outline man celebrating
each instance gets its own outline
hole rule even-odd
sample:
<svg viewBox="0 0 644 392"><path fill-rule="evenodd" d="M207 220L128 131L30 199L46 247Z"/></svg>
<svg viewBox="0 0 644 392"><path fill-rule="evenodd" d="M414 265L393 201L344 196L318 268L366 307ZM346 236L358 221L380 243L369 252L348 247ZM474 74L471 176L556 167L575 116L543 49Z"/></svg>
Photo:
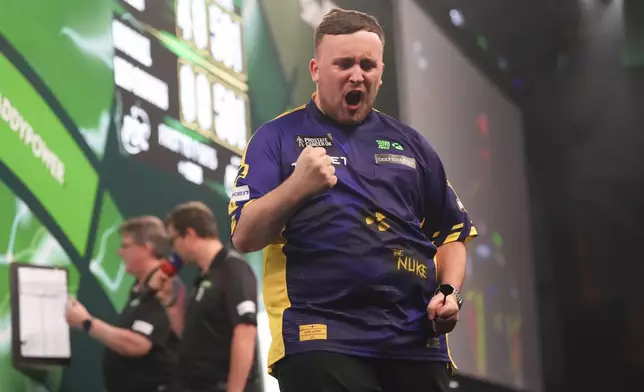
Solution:
<svg viewBox="0 0 644 392"><path fill-rule="evenodd" d="M136 282L132 288L128 302L119 317L117 324L113 326L97 318L92 317L81 303L73 299L67 304L66 317L70 326L84 330L92 337L106 346L103 368L105 386L107 392L152 392L166 390L173 382L173 371L176 365L178 338L172 331L169 321L162 305L147 286L148 280L159 268L169 248L169 240L162 221L152 215L128 220L121 225L120 230L122 244L118 252L124 263L126 272L136 278ZM183 288L178 278L168 285L180 295Z"/></svg>
<svg viewBox="0 0 644 392"><path fill-rule="evenodd" d="M270 370L278 379L282 392L335 391L429 392L446 390L451 363L445 334L455 327L462 302L459 291L464 279L466 256L464 241L477 235L466 211L450 185L438 155L418 132L372 108L382 82L384 34L376 19L364 13L334 9L326 15L315 31L315 56L310 62L310 71L317 88L310 102L260 127L247 146L229 207L233 245L243 253L265 249L264 296L273 340L268 359Z"/></svg>
<svg viewBox="0 0 644 392"><path fill-rule="evenodd" d="M189 298L185 317L171 305L166 309L172 325L176 326L181 337L178 365L178 378L179 390L183 392L253 392L261 390L259 374L256 364L257 314L257 281L249 265L239 253L226 247L220 240L214 217L208 207L198 201L176 206L167 220L168 232L171 238L174 250L185 262L199 267L199 273ZM177 303L171 284L163 273L158 273L150 283L162 303Z"/></svg>

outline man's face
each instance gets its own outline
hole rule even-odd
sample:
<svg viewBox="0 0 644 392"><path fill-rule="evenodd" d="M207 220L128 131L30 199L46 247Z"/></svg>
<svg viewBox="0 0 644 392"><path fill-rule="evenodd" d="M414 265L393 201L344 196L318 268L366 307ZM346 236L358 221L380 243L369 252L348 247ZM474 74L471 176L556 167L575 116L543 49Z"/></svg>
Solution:
<svg viewBox="0 0 644 392"><path fill-rule="evenodd" d="M187 229L185 235L181 236L177 231L171 223L168 227L168 233L170 237L173 251L178 255L186 262L191 262L193 259L193 249L194 247L193 242L195 235L194 231L190 228Z"/></svg>
<svg viewBox="0 0 644 392"><path fill-rule="evenodd" d="M124 234L121 238L121 245L117 252L122 259L127 273L137 276L144 272L145 264L144 266L145 260L152 257L152 250L150 246L146 244L144 245L138 245L133 239L131 235Z"/></svg>
<svg viewBox="0 0 644 392"><path fill-rule="evenodd" d="M317 82L321 110L342 124L357 124L363 121L372 109L380 87L382 83L382 76L384 67L383 58L383 45L377 34L364 31L360 31L352 34L324 36L317 49L316 56L310 63L310 69L313 81Z"/></svg>

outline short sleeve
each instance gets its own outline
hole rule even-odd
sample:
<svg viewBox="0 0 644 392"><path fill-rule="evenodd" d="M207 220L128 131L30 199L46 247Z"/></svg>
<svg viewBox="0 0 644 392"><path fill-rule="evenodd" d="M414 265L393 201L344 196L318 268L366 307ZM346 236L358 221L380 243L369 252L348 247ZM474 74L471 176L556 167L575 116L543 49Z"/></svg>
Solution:
<svg viewBox="0 0 644 392"><path fill-rule="evenodd" d="M160 346L164 346L168 341L172 332L171 326L165 310L158 300L155 296L151 296L139 304L132 318L132 322L129 328L133 331L149 339L153 345ZM182 284L178 278L174 278L174 282L177 286Z"/></svg>
<svg viewBox="0 0 644 392"><path fill-rule="evenodd" d="M257 325L257 281L253 271L247 262L241 258L233 258L227 261L226 275L222 286L229 318L233 326L244 324Z"/></svg>
<svg viewBox="0 0 644 392"><path fill-rule="evenodd" d="M436 152L425 141L426 155L426 166L424 170L424 192L425 196L424 215L421 224L423 231L436 247L455 241L460 241L464 242L474 238L478 235L476 228L471 220L467 211L454 189L448 180L442 163Z"/></svg>
<svg viewBox="0 0 644 392"><path fill-rule="evenodd" d="M280 185L281 177L279 131L273 124L267 123L256 131L250 140L243 154L238 174L235 181L229 205L228 211L231 222L231 236L233 232L245 206L268 193Z"/></svg>

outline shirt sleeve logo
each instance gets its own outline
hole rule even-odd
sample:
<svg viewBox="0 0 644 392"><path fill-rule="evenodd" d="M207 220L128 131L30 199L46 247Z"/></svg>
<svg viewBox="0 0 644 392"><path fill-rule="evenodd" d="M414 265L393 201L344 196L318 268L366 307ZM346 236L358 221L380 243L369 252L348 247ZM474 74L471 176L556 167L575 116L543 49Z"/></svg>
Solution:
<svg viewBox="0 0 644 392"><path fill-rule="evenodd" d="M138 332L142 333L144 335L149 336L154 330L154 326L151 324L145 321L140 320L136 320L132 325L132 330Z"/></svg>
<svg viewBox="0 0 644 392"><path fill-rule="evenodd" d="M333 147L333 139L330 133L323 137L314 137L296 136L296 142L299 148L304 148L308 146L315 147Z"/></svg>
<svg viewBox="0 0 644 392"><path fill-rule="evenodd" d="M254 302L250 300L246 300L238 304L236 308L237 312L240 317L250 313L251 314L255 314L256 312L256 306Z"/></svg>
<svg viewBox="0 0 644 392"><path fill-rule="evenodd" d="M243 186L234 188L231 197L231 201L236 202L244 201L248 201L250 198L250 193L248 184Z"/></svg>
<svg viewBox="0 0 644 392"><path fill-rule="evenodd" d="M406 166L416 170L416 162L415 158L409 157L403 155L391 154L374 154L376 164L380 165L381 164L397 164Z"/></svg>

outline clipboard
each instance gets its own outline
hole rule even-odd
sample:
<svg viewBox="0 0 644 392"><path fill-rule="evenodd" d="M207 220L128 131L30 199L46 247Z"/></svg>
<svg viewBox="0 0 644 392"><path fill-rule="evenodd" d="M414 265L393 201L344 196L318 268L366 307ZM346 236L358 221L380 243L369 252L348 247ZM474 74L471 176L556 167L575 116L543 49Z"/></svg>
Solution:
<svg viewBox="0 0 644 392"><path fill-rule="evenodd" d="M15 262L10 265L10 296L12 327L12 360L15 368L45 368L51 366L68 366L71 361L71 346L70 329L65 319L65 306L68 295L68 272L66 268L60 267L31 265L26 263Z"/></svg>

